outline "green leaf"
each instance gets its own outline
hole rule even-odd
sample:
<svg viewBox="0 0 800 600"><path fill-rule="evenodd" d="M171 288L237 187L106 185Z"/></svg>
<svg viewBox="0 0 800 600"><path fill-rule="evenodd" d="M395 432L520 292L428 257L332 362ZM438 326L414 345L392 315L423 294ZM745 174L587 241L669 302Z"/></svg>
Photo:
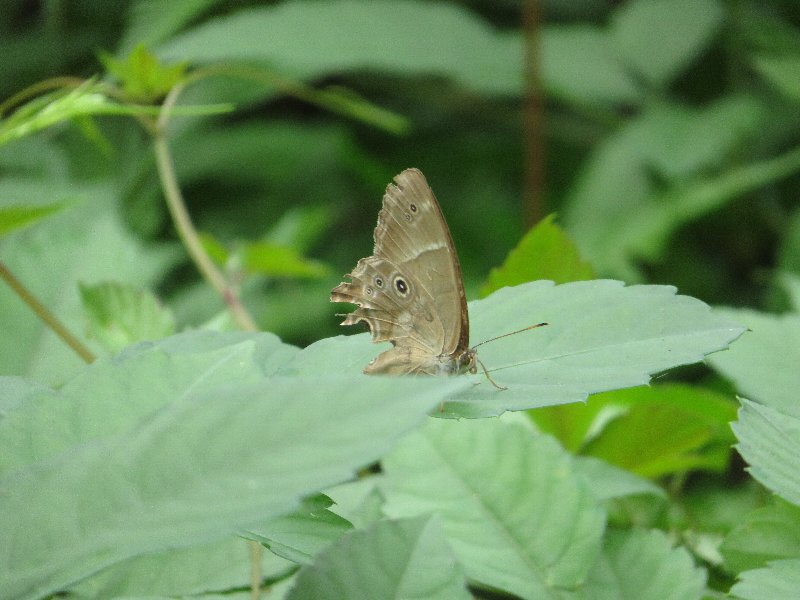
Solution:
<svg viewBox="0 0 800 600"><path fill-rule="evenodd" d="M36 98L16 110L10 117L0 120L0 146L72 119L94 115L158 115L159 107L117 103L109 98L104 87L90 80L77 88L66 90L59 90ZM173 115L204 115L230 112L233 107L228 104L182 106L174 108Z"/></svg>
<svg viewBox="0 0 800 600"><path fill-rule="evenodd" d="M525 427L496 420L458 421L431 419L423 429L405 438L383 462L386 478L383 487L386 498L385 512L392 517L408 517L433 513L440 517L449 542L469 578L479 584L529 598L557 597L560 590L577 588L583 581L599 553L605 516L590 491L572 471L570 458L551 438L537 435Z"/></svg>
<svg viewBox="0 0 800 600"><path fill-rule="evenodd" d="M796 559L771 562L768 567L743 573L740 577L740 581L731 589L732 596L742 600L795 600L797 596L797 591L800 587L800 559Z"/></svg>
<svg viewBox="0 0 800 600"><path fill-rule="evenodd" d="M624 286L620 281L594 280L553 286L552 282L540 281L499 290L487 298L470 304L472 342L479 341L545 320L549 325L498 340L480 347L478 356L496 381L510 388L501 392L494 388L480 371L470 378L476 384L444 406L446 416L490 416L509 410L518 410L584 400L591 393L646 384L650 374L701 360L703 355L723 348L742 333L743 327L712 313L707 305L693 298L674 295L674 288L663 286ZM377 352L363 337L348 341L362 353L358 365L362 368ZM340 360L356 359L345 355Z"/></svg>
<svg viewBox="0 0 800 600"><path fill-rule="evenodd" d="M800 54L785 54L773 56L756 56L752 59L754 68L777 89L789 99L795 101L800 100L800 83L796 74L800 71Z"/></svg>
<svg viewBox="0 0 800 600"><path fill-rule="evenodd" d="M0 236L16 229L23 228L65 208L68 204L64 202L58 202L47 205L39 206L7 206L0 208Z"/></svg>
<svg viewBox="0 0 800 600"><path fill-rule="evenodd" d="M593 279L592 267L582 259L576 246L561 229L554 223L555 215L550 215L541 221L529 231L509 254L501 267L492 269L485 284L481 289L482 298L502 287L512 286L531 281L546 279L559 283L582 280Z"/></svg>
<svg viewBox="0 0 800 600"><path fill-rule="evenodd" d="M609 392L591 397L587 404L552 407L530 412L531 418L545 431L559 437L568 448L597 457L622 468L646 477L654 478L673 473L696 469L722 471L727 467L731 444L735 441L729 429L729 422L736 418L736 406L732 398L709 390L682 384L668 384Z"/></svg>
<svg viewBox="0 0 800 600"><path fill-rule="evenodd" d="M261 61L293 77L312 80L333 72L361 69L417 74L439 74L451 77L473 88L490 93L519 94L522 89L522 41L519 34L498 32L464 8L450 3L428 3L409 0L373 0L369 2L342 0L332 3L300 0L276 5L241 10L209 21L175 38L160 48L159 55L165 60L187 60L202 63L236 60ZM253 44L258 39L269 40L269 44Z"/></svg>
<svg viewBox="0 0 800 600"><path fill-rule="evenodd" d="M243 266L249 272L272 277L321 278L329 274L329 268L321 262L303 257L298 252L292 248L267 242L248 242L243 244L241 249Z"/></svg>
<svg viewBox="0 0 800 600"><path fill-rule="evenodd" d="M299 574L294 587L287 596L287 600L358 600L366 598L391 598L460 599L467 600L472 597L467 591L463 574L454 560L437 519L426 517L413 519L380 522L365 530L352 532L318 556L313 565L304 568Z"/></svg>
<svg viewBox="0 0 800 600"><path fill-rule="evenodd" d="M634 529L625 531L611 531L607 534L602 554L585 586L593 600L688 600L703 598L705 586L705 571L695 566L691 555L683 548L673 548L666 534L657 530L646 531Z"/></svg>
<svg viewBox="0 0 800 600"><path fill-rule="evenodd" d="M365 377L354 387L352 377L321 376L312 372L294 377L268 375L298 351L267 334L221 334L193 332L133 347L114 359L99 359L59 390L35 393L9 386L28 399L0 421L0 553L7 558L0 565L0 587L9 598L37 598L61 590L104 567L143 553L190 546L218 539L295 509L302 497L353 477L355 471L382 456L448 394L470 382L457 379Z"/></svg>
<svg viewBox="0 0 800 600"><path fill-rule="evenodd" d="M156 57L140 42L124 60L118 60L108 53L100 52L100 58L108 72L121 82L126 95L133 100L150 103L164 96L185 77L189 62L182 62L168 66L161 64Z"/></svg>
<svg viewBox="0 0 800 600"><path fill-rule="evenodd" d="M797 458L800 454L800 417L763 405L743 399L738 421L731 425L738 440L737 450L748 463L750 474L769 489L790 502L800 505L800 473L796 468Z"/></svg>
<svg viewBox="0 0 800 600"><path fill-rule="evenodd" d="M598 501L604 501L612 499L645 494L665 499L666 495L662 488L648 480L627 471L614 466L602 460L592 457L576 457L574 464L574 471L583 477L590 490Z"/></svg>
<svg viewBox="0 0 800 600"><path fill-rule="evenodd" d="M746 515L726 537L720 549L728 569L735 573L766 566L770 561L800 557L800 507L781 501L776 501L767 506L753 511Z"/></svg>
<svg viewBox="0 0 800 600"><path fill-rule="evenodd" d="M306 500L302 508L290 514L271 519L262 526L247 529L242 535L247 538L255 540L268 548L275 554L299 564L310 564L313 558L353 527L346 519L328 510L329 500L324 506Z"/></svg>
<svg viewBox="0 0 800 600"><path fill-rule="evenodd" d="M17 231L0 240L0 251L7 266L32 292L40 302L49 308L74 335L85 330L85 316L75 281L82 281L88 284L110 280L146 287L152 287L182 254L175 245L146 243L136 238L121 220L115 203L119 200L111 185L79 185L74 182L48 178L46 182L15 183L7 188L0 181L0 191L10 195L27 194L35 198L71 197L75 199L70 210L57 213L33 227ZM49 383L60 384L84 366L80 358L44 325L33 313L7 286L1 285L0 291L0 373L21 375ZM102 348L89 344L92 349L102 352Z"/></svg>
<svg viewBox="0 0 800 600"><path fill-rule="evenodd" d="M134 286L117 283L107 282L94 285L78 284L84 308L89 318L89 335L100 341L110 352L115 353L127 346L139 341L160 339L175 333L175 320L171 312L160 304L153 294L145 290L138 290Z"/></svg>
<svg viewBox="0 0 800 600"><path fill-rule="evenodd" d="M706 0L700 3L693 0L647 0L625 3L614 15L610 32L621 61L635 70L637 75L648 79L651 84L661 88L665 87L692 62L713 39L723 24L725 15L724 6L715 0Z"/></svg>
<svg viewBox="0 0 800 600"><path fill-rule="evenodd" d="M204 599L210 590L226 594L233 588L242 589L249 585L249 575L251 567L246 540L235 537L182 549L169 550L133 558L107 568L69 590L76 598L153 597L157 596L174 597L197 596ZM283 578L296 566L269 552L262 552L262 571L267 578Z"/></svg>
<svg viewBox="0 0 800 600"><path fill-rule="evenodd" d="M745 309L716 311L722 315L745 324L749 329L736 344L727 351L709 357L710 365L733 382L741 395L770 406L795 417L800 417L800 406L797 401L800 388L800 371L796 368L800 361L800 314L789 314L778 316Z"/></svg>
<svg viewBox="0 0 800 600"><path fill-rule="evenodd" d="M157 0L140 0L128 8L130 13L125 29L121 32L123 37L119 44L119 50L129 52L139 44L143 44L149 47L166 39L177 32L184 26L199 18L210 8L216 4L220 4L220 0L185 0L181 2L164 3Z"/></svg>
<svg viewBox="0 0 800 600"><path fill-rule="evenodd" d="M640 275L634 265L636 259L659 260L670 237L682 225L698 218L747 193L800 171L800 149L795 148L779 156L741 166L729 167L713 175L708 175L708 171L720 169L726 155L742 145L763 125L764 109L750 101L733 99L702 110L689 112L660 104L655 105L608 140L592 156L569 196L563 214L565 228L578 245L582 253L600 273L608 273L634 280ZM669 178L668 185L657 185L652 173L655 168Z"/></svg>
<svg viewBox="0 0 800 600"><path fill-rule="evenodd" d="M542 54L541 61L542 83L549 94L574 105L639 105L644 97L644 89L619 60L610 37L604 29L584 24L574 25L551 25L542 29L541 36Z"/></svg>

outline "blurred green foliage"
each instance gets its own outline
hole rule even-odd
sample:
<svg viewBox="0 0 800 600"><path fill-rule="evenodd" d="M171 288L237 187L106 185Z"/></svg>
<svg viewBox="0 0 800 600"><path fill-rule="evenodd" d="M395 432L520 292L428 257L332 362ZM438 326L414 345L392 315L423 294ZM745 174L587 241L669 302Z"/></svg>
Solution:
<svg viewBox="0 0 800 600"><path fill-rule="evenodd" d="M588 403L536 410L533 421L568 448L647 477L667 477L678 488L687 472L704 471L704 479L681 498L615 499L611 520L680 529L681 540L712 574L709 586L727 592L738 572L754 568L733 591L753 599L763 578L790 582L797 572L797 476L780 471L795 457L800 439L784 430L775 440L762 432L796 414L797 314L779 320L762 312L798 311L800 292L800 17L794 0L710 0L544 1L536 28L538 87L526 91L522 2L509 0L192 0L48 1L6 0L0 11L0 260L98 354L185 328L233 329L224 300L203 280L178 236L159 179L152 144L159 104L176 84L184 86L165 133L180 188L205 249L233 283L260 328L301 346L340 332L328 292L372 247L372 233L384 188L404 167L420 167L436 193L456 242L469 298L531 279L573 280L599 277L668 285L712 304L749 308L728 312L756 334L711 362L731 383L689 370L687 378L715 389L682 383L607 392ZM4 284L0 291L0 373L60 385L82 364ZM670 560L695 592L703 581L684 552L672 556L665 535L606 535L603 570L632 571L626 559L646 549L652 578ZM730 466L733 387L772 407L744 403L735 432L756 479L790 503L767 505L744 521L731 517L761 504L750 484L731 491L718 473ZM425 536L431 548L443 545L439 525L421 520L375 528L375 535ZM529 93L541 99L541 149L525 138L523 113ZM539 189L525 189L526 155L545 173ZM525 215L548 215L535 228Z"/></svg>
<svg viewBox="0 0 800 600"><path fill-rule="evenodd" d="M247 301L262 326L293 342L306 343L338 331L324 292L372 248L370 238L383 188L395 173L410 165L423 169L437 194L454 235L470 297L531 225L524 222L521 99L523 92L522 36L517 3L472 2L229 2L206 0L190 2L47 3L7 2L0 8L0 47L3 57L0 97L7 98L29 85L56 75L91 76L103 69L96 52L104 50L106 65L130 66L141 82L142 48L127 56L141 43L169 64L214 65L221 74L190 86L181 100L186 103L236 102L240 109L233 115L175 119L169 133L179 179L197 227L228 245L262 237L286 215L329 213L323 228L313 224L301 251L334 268L319 281L264 278L247 286ZM540 33L542 89L544 93L545 181L540 214L554 213L599 276L677 285L681 291L717 304L784 307L774 274L800 269L796 254L800 232L796 195L800 157L795 151L800 133L793 65L800 55L800 35L786 2L734 4L670 0L618 4L545 2ZM108 117L95 120L106 147L66 123L33 143L0 147L3 204L21 196L38 203L63 199L58 190L34 199L24 191L28 184L52 178L54 168L70 183L111 185L105 199L140 243L157 246L174 240L144 133L133 119ZM221 305L209 289L198 290L195 270L185 261L160 275L159 295L175 307L183 325L208 319ZM411 128L399 136L387 127L285 94L287 81L307 82L320 91L341 91L406 119ZM276 75L272 86L229 77L235 65L267 67Z"/></svg>

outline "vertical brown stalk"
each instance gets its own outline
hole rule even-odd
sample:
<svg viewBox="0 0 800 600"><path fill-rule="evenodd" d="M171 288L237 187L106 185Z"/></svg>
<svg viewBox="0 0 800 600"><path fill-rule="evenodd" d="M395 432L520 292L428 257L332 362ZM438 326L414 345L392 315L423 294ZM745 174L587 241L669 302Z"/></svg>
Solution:
<svg viewBox="0 0 800 600"><path fill-rule="evenodd" d="M527 229L537 222L545 215L544 202L544 175L543 113L544 105L540 77L540 48L541 6L540 0L524 0L522 10L522 19L524 39L524 67L523 124L524 181L523 197L524 203L523 218Z"/></svg>

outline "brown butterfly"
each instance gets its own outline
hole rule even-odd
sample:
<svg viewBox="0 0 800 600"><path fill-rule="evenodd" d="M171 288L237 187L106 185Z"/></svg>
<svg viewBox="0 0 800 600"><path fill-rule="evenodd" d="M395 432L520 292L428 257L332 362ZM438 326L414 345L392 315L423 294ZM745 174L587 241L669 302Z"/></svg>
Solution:
<svg viewBox="0 0 800 600"><path fill-rule="evenodd" d="M374 235L375 245L373 255L360 260L349 277L352 281L341 283L332 290L330 301L354 303L359 307L347 316L341 325L352 325L364 320L371 330L373 342L390 341L394 347L376 356L363 371L368 374L443 374L476 373L478 361L475 348L469 348L469 319L460 266L451 235L437 201L423 174L418 169L407 169L394 178L395 183L387 186Z"/></svg>

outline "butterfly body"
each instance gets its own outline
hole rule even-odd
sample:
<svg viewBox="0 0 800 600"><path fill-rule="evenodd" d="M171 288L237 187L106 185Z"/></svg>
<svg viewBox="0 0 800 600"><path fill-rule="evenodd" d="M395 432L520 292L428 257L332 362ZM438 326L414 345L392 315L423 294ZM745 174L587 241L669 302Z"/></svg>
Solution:
<svg viewBox="0 0 800 600"><path fill-rule="evenodd" d="M374 342L389 341L394 347L377 356L363 371L370 374L456 374L476 371L476 353L469 346L469 322L460 266L450 233L437 201L421 172L416 169L407 169L394 178L394 183L387 187L374 235L375 245L373 255L360 260L349 275L350 281L342 283L331 291L331 301L355 303L359 308L346 316L343 325L352 325L364 320L370 328Z"/></svg>

